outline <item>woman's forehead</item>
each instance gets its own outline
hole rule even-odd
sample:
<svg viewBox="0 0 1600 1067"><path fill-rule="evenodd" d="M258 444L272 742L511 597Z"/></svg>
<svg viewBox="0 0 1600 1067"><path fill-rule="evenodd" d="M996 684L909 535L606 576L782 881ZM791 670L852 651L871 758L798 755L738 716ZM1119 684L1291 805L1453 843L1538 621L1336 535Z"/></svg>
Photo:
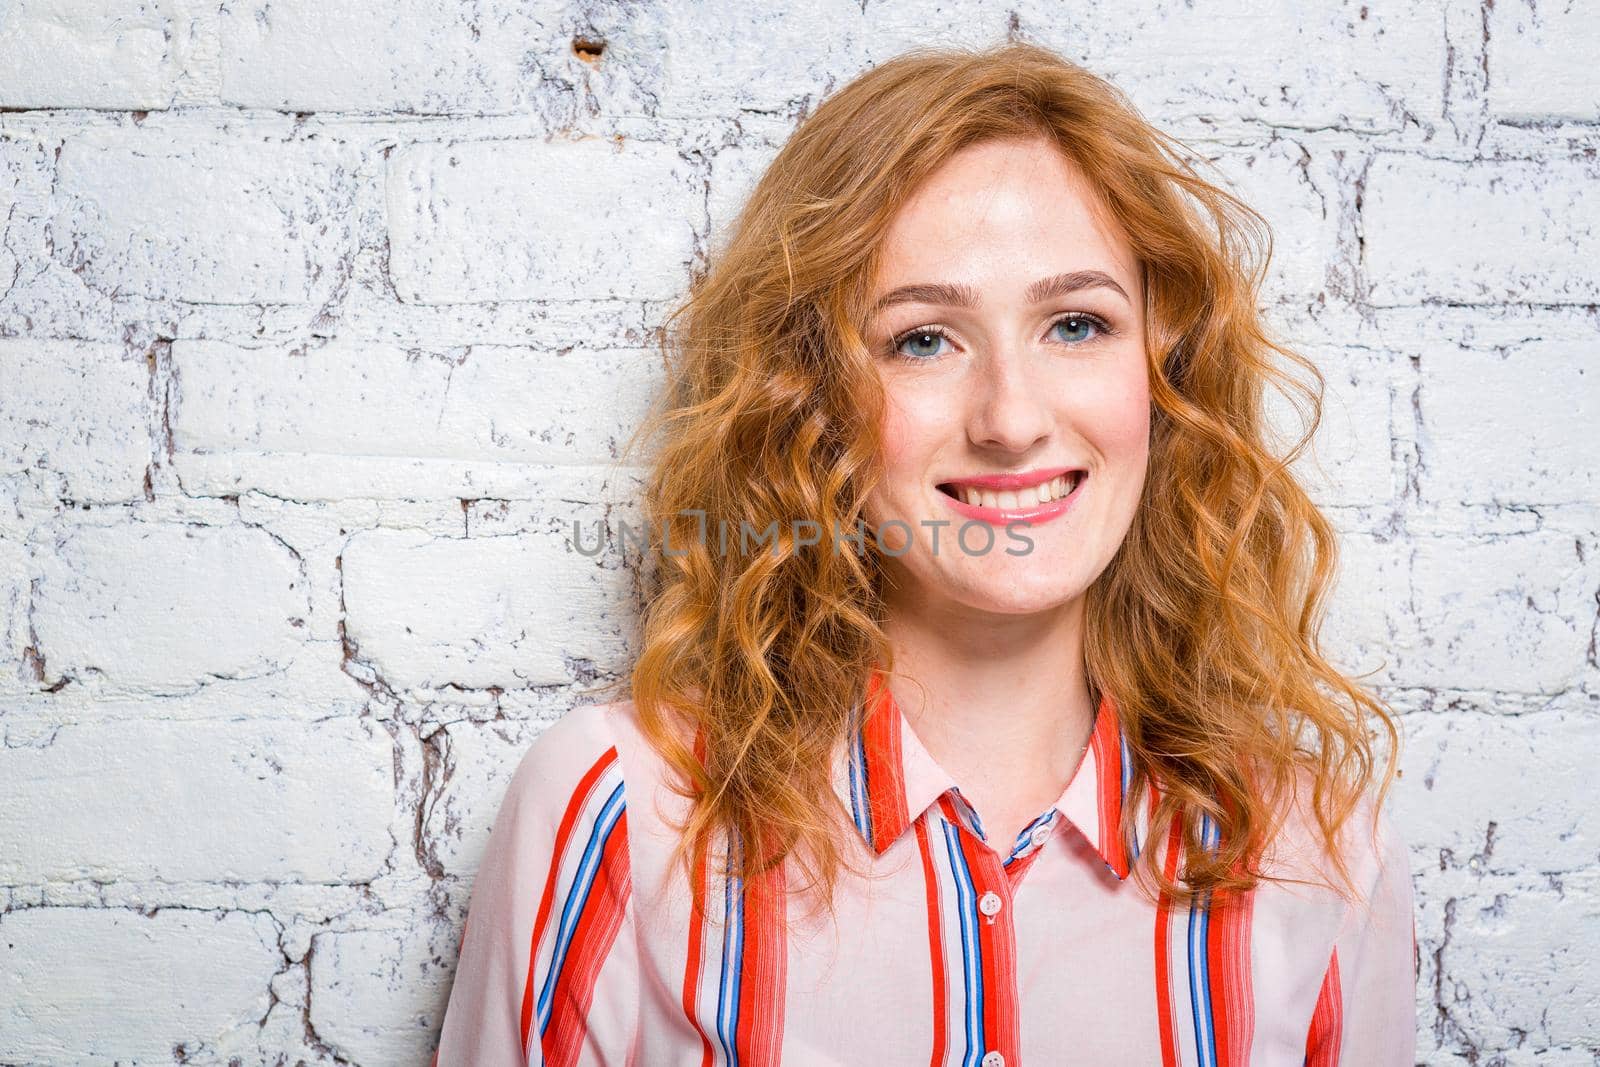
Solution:
<svg viewBox="0 0 1600 1067"><path fill-rule="evenodd" d="M1029 276L1098 269L1115 278L1131 295L1139 280L1137 259L1125 234L1111 216L1095 186L1054 145L1042 140L987 142L965 148L940 164L898 209L886 231L875 280L873 300L900 286L932 282L996 278L1016 268Z"/></svg>

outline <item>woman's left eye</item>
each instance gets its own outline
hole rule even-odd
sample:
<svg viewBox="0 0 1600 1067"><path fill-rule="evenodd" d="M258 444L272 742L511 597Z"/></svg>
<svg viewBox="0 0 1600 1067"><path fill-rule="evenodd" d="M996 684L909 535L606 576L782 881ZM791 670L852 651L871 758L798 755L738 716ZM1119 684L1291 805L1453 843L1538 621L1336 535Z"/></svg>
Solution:
<svg viewBox="0 0 1600 1067"><path fill-rule="evenodd" d="M1081 343L1096 334L1107 334L1111 332L1104 322L1096 317L1080 313L1075 313L1061 317L1052 326L1052 330L1060 330L1065 326L1069 332L1059 334L1060 338L1070 344ZM1082 333L1086 330L1095 331L1087 336Z"/></svg>

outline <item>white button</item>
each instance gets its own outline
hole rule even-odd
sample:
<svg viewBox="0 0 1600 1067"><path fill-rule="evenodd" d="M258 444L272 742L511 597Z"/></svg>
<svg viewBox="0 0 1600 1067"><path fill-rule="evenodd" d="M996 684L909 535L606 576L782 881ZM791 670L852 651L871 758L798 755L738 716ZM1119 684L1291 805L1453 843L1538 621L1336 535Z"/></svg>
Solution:
<svg viewBox="0 0 1600 1067"><path fill-rule="evenodd" d="M978 906L980 911L987 916L993 916L1002 909L1002 899L995 893L991 891L986 893L979 899Z"/></svg>
<svg viewBox="0 0 1600 1067"><path fill-rule="evenodd" d="M983 1058L981 1062L981 1067L1004 1067L1005 1063L1004 1056L998 1051L989 1051Z"/></svg>
<svg viewBox="0 0 1600 1067"><path fill-rule="evenodd" d="M1035 846L1041 846L1046 839L1050 836L1050 826L1041 824L1032 830L1030 836L1031 843Z"/></svg>

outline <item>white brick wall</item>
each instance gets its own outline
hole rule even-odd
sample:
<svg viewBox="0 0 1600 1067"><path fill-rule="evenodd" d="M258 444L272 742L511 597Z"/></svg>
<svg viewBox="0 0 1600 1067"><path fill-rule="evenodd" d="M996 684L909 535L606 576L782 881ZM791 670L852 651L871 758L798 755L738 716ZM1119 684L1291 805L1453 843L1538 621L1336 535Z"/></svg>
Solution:
<svg viewBox="0 0 1600 1067"><path fill-rule="evenodd" d="M1431 1064L1590 1064L1600 1049L1600 855L1592 768L1600 761L1600 523L1594 425L1600 418L1600 75L1600 14L1590 2L1435 0L1409 4L1146 0L1121 5L837 0L801 5L611 3L17 0L0 10L0 675L0 1063L426 1063L445 1002L461 919L494 808L522 748L632 648L631 590L615 553L592 560L562 550L572 519L627 518L638 483L614 458L660 379L648 334L800 115L826 90L911 44L1029 37L1088 63L1126 88L1148 116L1203 151L1276 228L1271 318L1328 375L1328 422L1306 475L1345 535L1328 645L1403 711L1409 739L1394 809L1412 842L1420 943L1419 1060ZM598 59L574 54L578 37L606 42Z"/></svg>

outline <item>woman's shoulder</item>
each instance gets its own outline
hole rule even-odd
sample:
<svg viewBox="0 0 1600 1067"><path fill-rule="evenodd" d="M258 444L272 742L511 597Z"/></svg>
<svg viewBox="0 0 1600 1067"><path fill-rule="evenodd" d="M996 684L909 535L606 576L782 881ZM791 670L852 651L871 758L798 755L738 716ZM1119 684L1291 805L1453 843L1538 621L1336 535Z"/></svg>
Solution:
<svg viewBox="0 0 1600 1067"><path fill-rule="evenodd" d="M609 701L584 703L574 706L544 728L529 743L520 758L508 788L508 798L523 802L550 802L568 799L575 790L589 787L593 780L604 777L621 782L643 782L653 776L652 753L643 736L632 699L623 698Z"/></svg>
<svg viewBox="0 0 1600 1067"><path fill-rule="evenodd" d="M1385 875L1400 869L1409 872L1409 853L1404 836L1392 815L1390 797L1380 799L1377 784L1369 783L1356 792L1355 803L1337 829L1333 844L1350 877L1349 887L1368 900ZM1318 818L1314 774L1309 768L1298 768L1284 799L1279 832L1268 848L1267 867L1275 874L1327 884L1341 884L1328 839Z"/></svg>

